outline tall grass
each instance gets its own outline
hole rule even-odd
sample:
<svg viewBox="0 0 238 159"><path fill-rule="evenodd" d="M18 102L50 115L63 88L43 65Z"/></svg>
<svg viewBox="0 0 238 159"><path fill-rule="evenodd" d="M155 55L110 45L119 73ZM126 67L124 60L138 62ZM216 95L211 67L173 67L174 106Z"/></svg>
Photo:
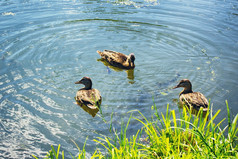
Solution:
<svg viewBox="0 0 238 159"><path fill-rule="evenodd" d="M105 149L107 155L101 155L104 154L99 150L95 150L95 151L91 158L238 158L238 148L237 144L238 140L237 134L238 134L237 122L238 118L238 113L232 121L228 104L226 100L227 111L227 123L229 124L222 129L221 125L226 119L224 119L217 123L214 121L219 114L220 110L213 114L212 109L204 115L202 111L199 111L197 115L195 116L188 110L184 107L180 113L180 117L176 117L175 110L169 110L169 105L167 105L167 110L165 114L157 112L156 104L153 106L154 114L149 120L139 111L137 111L141 117L133 117L133 112L125 126L122 122L120 134L114 129L114 137L112 138L103 135L93 140L97 143L101 144ZM143 124L143 126L134 136L127 137L127 130L132 118ZM52 145L52 149L46 158L58 158L60 151L60 144L57 149L57 153ZM78 159L85 158L85 145L81 151L77 145L79 152ZM143 133L144 138L140 137ZM63 150L61 155L64 156Z"/></svg>

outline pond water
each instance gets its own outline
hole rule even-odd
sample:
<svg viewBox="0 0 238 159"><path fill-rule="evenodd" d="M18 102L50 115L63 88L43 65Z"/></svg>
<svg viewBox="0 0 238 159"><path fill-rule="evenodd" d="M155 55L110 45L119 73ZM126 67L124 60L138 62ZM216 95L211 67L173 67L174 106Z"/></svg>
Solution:
<svg viewBox="0 0 238 159"><path fill-rule="evenodd" d="M218 119L226 118L226 109L225 100L228 100L233 116L238 112L238 51L238 2L234 0L219 1L215 0L138 0L133 1L127 0L113 1L83 0L79 1L71 0L53 1L43 0L39 1L21 0L0 0L0 6L0 154L0 158L31 158L31 154L41 157L49 150L51 144L56 145L60 144L66 155L70 156L68 152L76 155L77 149L72 140L74 140L81 149L87 137L86 150L91 154L97 146L92 140L98 136L95 132L105 135L110 135L109 128L112 111L113 113L112 124L115 129L120 129L121 120L127 122L130 115L129 111L140 110L148 119L153 112L150 107L155 103L159 112L165 113L167 104L178 112L179 109L174 99L178 99L178 95L181 89L172 89L181 79L186 78L191 80L194 91L200 91L212 102L214 112L222 109ZM92 77L93 87L99 89L103 98L101 107L103 111L93 118L81 108L74 103L74 97L77 90L83 86L73 84L84 76ZM136 58L135 63L134 75L129 77L125 71L118 71L108 67L98 60L100 58L96 51L105 49L114 50L128 54L133 52ZM128 129L128 135L134 134L142 125L133 119ZM134 113L135 117L141 118L138 113Z"/></svg>

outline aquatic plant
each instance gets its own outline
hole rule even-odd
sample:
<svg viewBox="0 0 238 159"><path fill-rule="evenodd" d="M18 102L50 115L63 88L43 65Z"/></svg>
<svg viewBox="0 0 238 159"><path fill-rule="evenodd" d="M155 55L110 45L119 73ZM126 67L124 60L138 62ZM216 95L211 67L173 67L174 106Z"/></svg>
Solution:
<svg viewBox="0 0 238 159"><path fill-rule="evenodd" d="M139 111L135 111L141 115L142 119L137 117L133 117L133 112L130 111L131 115L126 125L122 121L120 134L114 129L114 137L112 138L102 135L93 140L97 143L101 144L106 150L106 155L99 150L95 150L95 151L91 158L238 158L238 147L237 145L238 139L237 135L238 131L237 125L238 115L237 113L232 121L228 104L226 100L227 112L227 123L229 124L222 129L222 123L224 123L225 119L216 124L215 120L221 110L219 110L213 116L212 107L210 107L210 111L204 116L202 111L199 111L197 115L195 116L188 110L184 107L180 112L180 116L176 118L175 110L169 110L169 106L168 104L166 114L160 113L158 111L155 104L152 107L154 114L149 120ZM137 131L137 133L129 138L126 135L128 127L132 118L143 124L143 127ZM46 158L58 158L60 149L60 144L55 152L53 145L51 146L52 150L47 154ZM78 159L85 158L85 143L82 150L75 144L79 150ZM64 152L62 151L61 155L64 156ZM142 133L144 137L142 139Z"/></svg>

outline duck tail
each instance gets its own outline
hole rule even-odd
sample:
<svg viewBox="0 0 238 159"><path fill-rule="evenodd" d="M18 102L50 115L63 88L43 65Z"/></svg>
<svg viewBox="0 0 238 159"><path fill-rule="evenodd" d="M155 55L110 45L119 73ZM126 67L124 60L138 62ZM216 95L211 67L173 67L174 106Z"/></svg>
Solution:
<svg viewBox="0 0 238 159"><path fill-rule="evenodd" d="M102 52L98 50L97 49L97 53L101 56L103 55L103 52Z"/></svg>

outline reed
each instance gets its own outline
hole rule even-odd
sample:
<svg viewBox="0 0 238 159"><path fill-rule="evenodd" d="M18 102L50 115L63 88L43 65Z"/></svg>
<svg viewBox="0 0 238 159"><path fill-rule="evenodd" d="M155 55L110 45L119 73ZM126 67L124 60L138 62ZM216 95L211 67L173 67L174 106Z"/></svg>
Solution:
<svg viewBox="0 0 238 159"><path fill-rule="evenodd" d="M179 117L177 117L174 110L169 110L169 105L167 105L167 110L165 114L158 112L155 103L153 106L154 114L149 120L139 111L137 111L142 118L134 117L132 112L128 121L125 125L122 121L120 133L118 133L116 129L112 138L102 135L93 140L97 143L101 144L105 149L106 155L99 150L95 150L95 151L91 158L238 158L238 148L237 144L238 140L237 134L238 134L237 122L238 118L238 113L232 121L228 104L226 100L227 111L227 126L222 129L222 124L226 119L224 119L215 124L215 120L218 115L220 110L213 114L211 106L210 111L204 115L202 111L199 111L196 116L192 114L192 111L187 109L184 107L180 113ZM128 137L126 136L128 127L132 118L143 124L143 127L137 131L135 135ZM47 154L46 158L58 158L60 151L60 144L56 152L53 146L51 146L52 149ZM85 145L81 151L75 142L75 144L79 151L78 159L85 158ZM62 159L64 155L63 150L61 153ZM141 134L146 137L142 138Z"/></svg>

